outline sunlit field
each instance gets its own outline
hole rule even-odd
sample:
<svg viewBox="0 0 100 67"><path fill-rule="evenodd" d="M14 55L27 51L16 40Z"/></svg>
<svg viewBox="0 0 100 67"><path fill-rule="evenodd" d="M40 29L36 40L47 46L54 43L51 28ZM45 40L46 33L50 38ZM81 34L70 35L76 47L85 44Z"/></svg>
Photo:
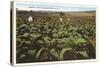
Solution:
<svg viewBox="0 0 100 67"><path fill-rule="evenodd" d="M16 62L18 63L22 63L39 62L44 62L57 61L61 61L78 60L82 60L95 59L96 57L96 11L87 11L69 12L42 12L28 11L22 10L24 11L17 10L16 13L16 52Z"/></svg>

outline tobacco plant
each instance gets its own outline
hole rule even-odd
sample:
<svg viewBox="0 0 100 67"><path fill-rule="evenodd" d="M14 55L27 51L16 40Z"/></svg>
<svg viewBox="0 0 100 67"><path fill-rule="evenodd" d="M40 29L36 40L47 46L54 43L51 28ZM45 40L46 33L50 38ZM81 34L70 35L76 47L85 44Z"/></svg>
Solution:
<svg viewBox="0 0 100 67"><path fill-rule="evenodd" d="M87 22L83 22L85 21L79 23L74 19L75 20L74 22L70 21L70 23L66 21L60 21L59 18L62 17L61 15L57 16L34 16L34 20L29 22L29 21L26 20L28 16L26 15L19 11L18 13L17 11L17 18L16 22L17 26L16 33L16 48L17 52L16 55L17 63L40 62L49 61L53 61L76 60L89 59L93 59L97 58L95 56L95 37L96 34L95 29L96 28L95 23L94 21L90 23L86 23L90 21L88 19ZM24 17L20 15L24 14ZM66 16L65 17L66 19Z"/></svg>

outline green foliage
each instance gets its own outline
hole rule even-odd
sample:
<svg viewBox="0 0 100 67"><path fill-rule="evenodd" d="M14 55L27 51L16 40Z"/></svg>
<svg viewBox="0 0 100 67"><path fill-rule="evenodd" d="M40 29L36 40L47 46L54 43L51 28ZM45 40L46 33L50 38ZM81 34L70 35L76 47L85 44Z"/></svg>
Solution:
<svg viewBox="0 0 100 67"><path fill-rule="evenodd" d="M50 50L50 54L53 56L58 60L59 60L59 55L55 49L53 48Z"/></svg>
<svg viewBox="0 0 100 67"><path fill-rule="evenodd" d="M42 48L37 52L36 56L36 60L39 60L40 58L41 53L46 50L46 48Z"/></svg>
<svg viewBox="0 0 100 67"><path fill-rule="evenodd" d="M17 63L31 62L48 61L56 61L69 60L86 59L94 59L95 57L95 49L94 45L95 45L92 40L93 39L95 40L95 36L96 32L95 27L96 29L94 22L90 23L92 24L87 23L86 24L84 19L83 22L79 23L76 21L80 19L78 18L77 20L73 18L74 20L73 22L73 19L70 23L66 21L59 21L59 17L62 17L60 16L34 16L34 21L30 22L29 22L26 20L28 16L25 13L25 17L18 15L17 18L17 25L16 34L16 43L17 59ZM18 14L21 12L17 13ZM91 38L92 36L92 39Z"/></svg>
<svg viewBox="0 0 100 67"><path fill-rule="evenodd" d="M88 58L89 57L86 51L78 51L77 53L81 54L83 57L84 58Z"/></svg>
<svg viewBox="0 0 100 67"><path fill-rule="evenodd" d="M73 51L72 50L72 48L63 48L60 53L60 58L58 59L63 60L64 60L64 56L65 52Z"/></svg>

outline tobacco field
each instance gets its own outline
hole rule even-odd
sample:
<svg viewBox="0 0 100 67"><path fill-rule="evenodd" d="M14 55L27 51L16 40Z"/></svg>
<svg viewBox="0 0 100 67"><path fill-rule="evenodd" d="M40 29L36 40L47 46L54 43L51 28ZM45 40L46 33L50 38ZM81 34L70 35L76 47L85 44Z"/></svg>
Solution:
<svg viewBox="0 0 100 67"><path fill-rule="evenodd" d="M16 19L16 55L16 62L18 63L22 63L39 62L44 62L61 61L78 60L96 59L96 26L95 11L85 12L49 12L42 12L24 11L17 11L16 14L17 14ZM32 17L30 21L29 22L28 17L30 16Z"/></svg>

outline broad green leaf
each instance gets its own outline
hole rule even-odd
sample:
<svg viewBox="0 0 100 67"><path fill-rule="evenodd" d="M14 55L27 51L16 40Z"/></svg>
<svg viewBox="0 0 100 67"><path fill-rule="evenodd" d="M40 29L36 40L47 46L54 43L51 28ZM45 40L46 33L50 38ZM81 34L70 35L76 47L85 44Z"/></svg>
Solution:
<svg viewBox="0 0 100 67"><path fill-rule="evenodd" d="M40 57L42 52L48 49L44 48L41 48L37 53L36 56L36 60L39 60Z"/></svg>
<svg viewBox="0 0 100 67"><path fill-rule="evenodd" d="M31 41L24 41L25 44L31 44Z"/></svg>
<svg viewBox="0 0 100 67"><path fill-rule="evenodd" d="M26 24L21 24L18 29L20 29L24 27L28 27L27 26Z"/></svg>
<svg viewBox="0 0 100 67"><path fill-rule="evenodd" d="M24 33L23 35L19 35L16 37L23 38L28 38L30 34L28 33Z"/></svg>
<svg viewBox="0 0 100 67"><path fill-rule="evenodd" d="M63 48L60 53L60 58L58 59L63 60L65 58L63 57L66 51L67 52L72 51L72 48Z"/></svg>
<svg viewBox="0 0 100 67"><path fill-rule="evenodd" d="M75 41L74 41L76 45L83 44L83 43L87 43L87 41L86 40L82 38L79 38Z"/></svg>
<svg viewBox="0 0 100 67"><path fill-rule="evenodd" d="M89 57L87 51L78 51L77 53L81 54L83 57L88 58Z"/></svg>
<svg viewBox="0 0 100 67"><path fill-rule="evenodd" d="M35 48L34 50L28 50L28 54L35 56L36 52Z"/></svg>
<svg viewBox="0 0 100 67"><path fill-rule="evenodd" d="M37 40L38 45L39 44L43 44L44 43L43 40Z"/></svg>
<svg viewBox="0 0 100 67"><path fill-rule="evenodd" d="M59 59L59 56L55 49L51 49L50 51L51 55L52 55L56 58Z"/></svg>

